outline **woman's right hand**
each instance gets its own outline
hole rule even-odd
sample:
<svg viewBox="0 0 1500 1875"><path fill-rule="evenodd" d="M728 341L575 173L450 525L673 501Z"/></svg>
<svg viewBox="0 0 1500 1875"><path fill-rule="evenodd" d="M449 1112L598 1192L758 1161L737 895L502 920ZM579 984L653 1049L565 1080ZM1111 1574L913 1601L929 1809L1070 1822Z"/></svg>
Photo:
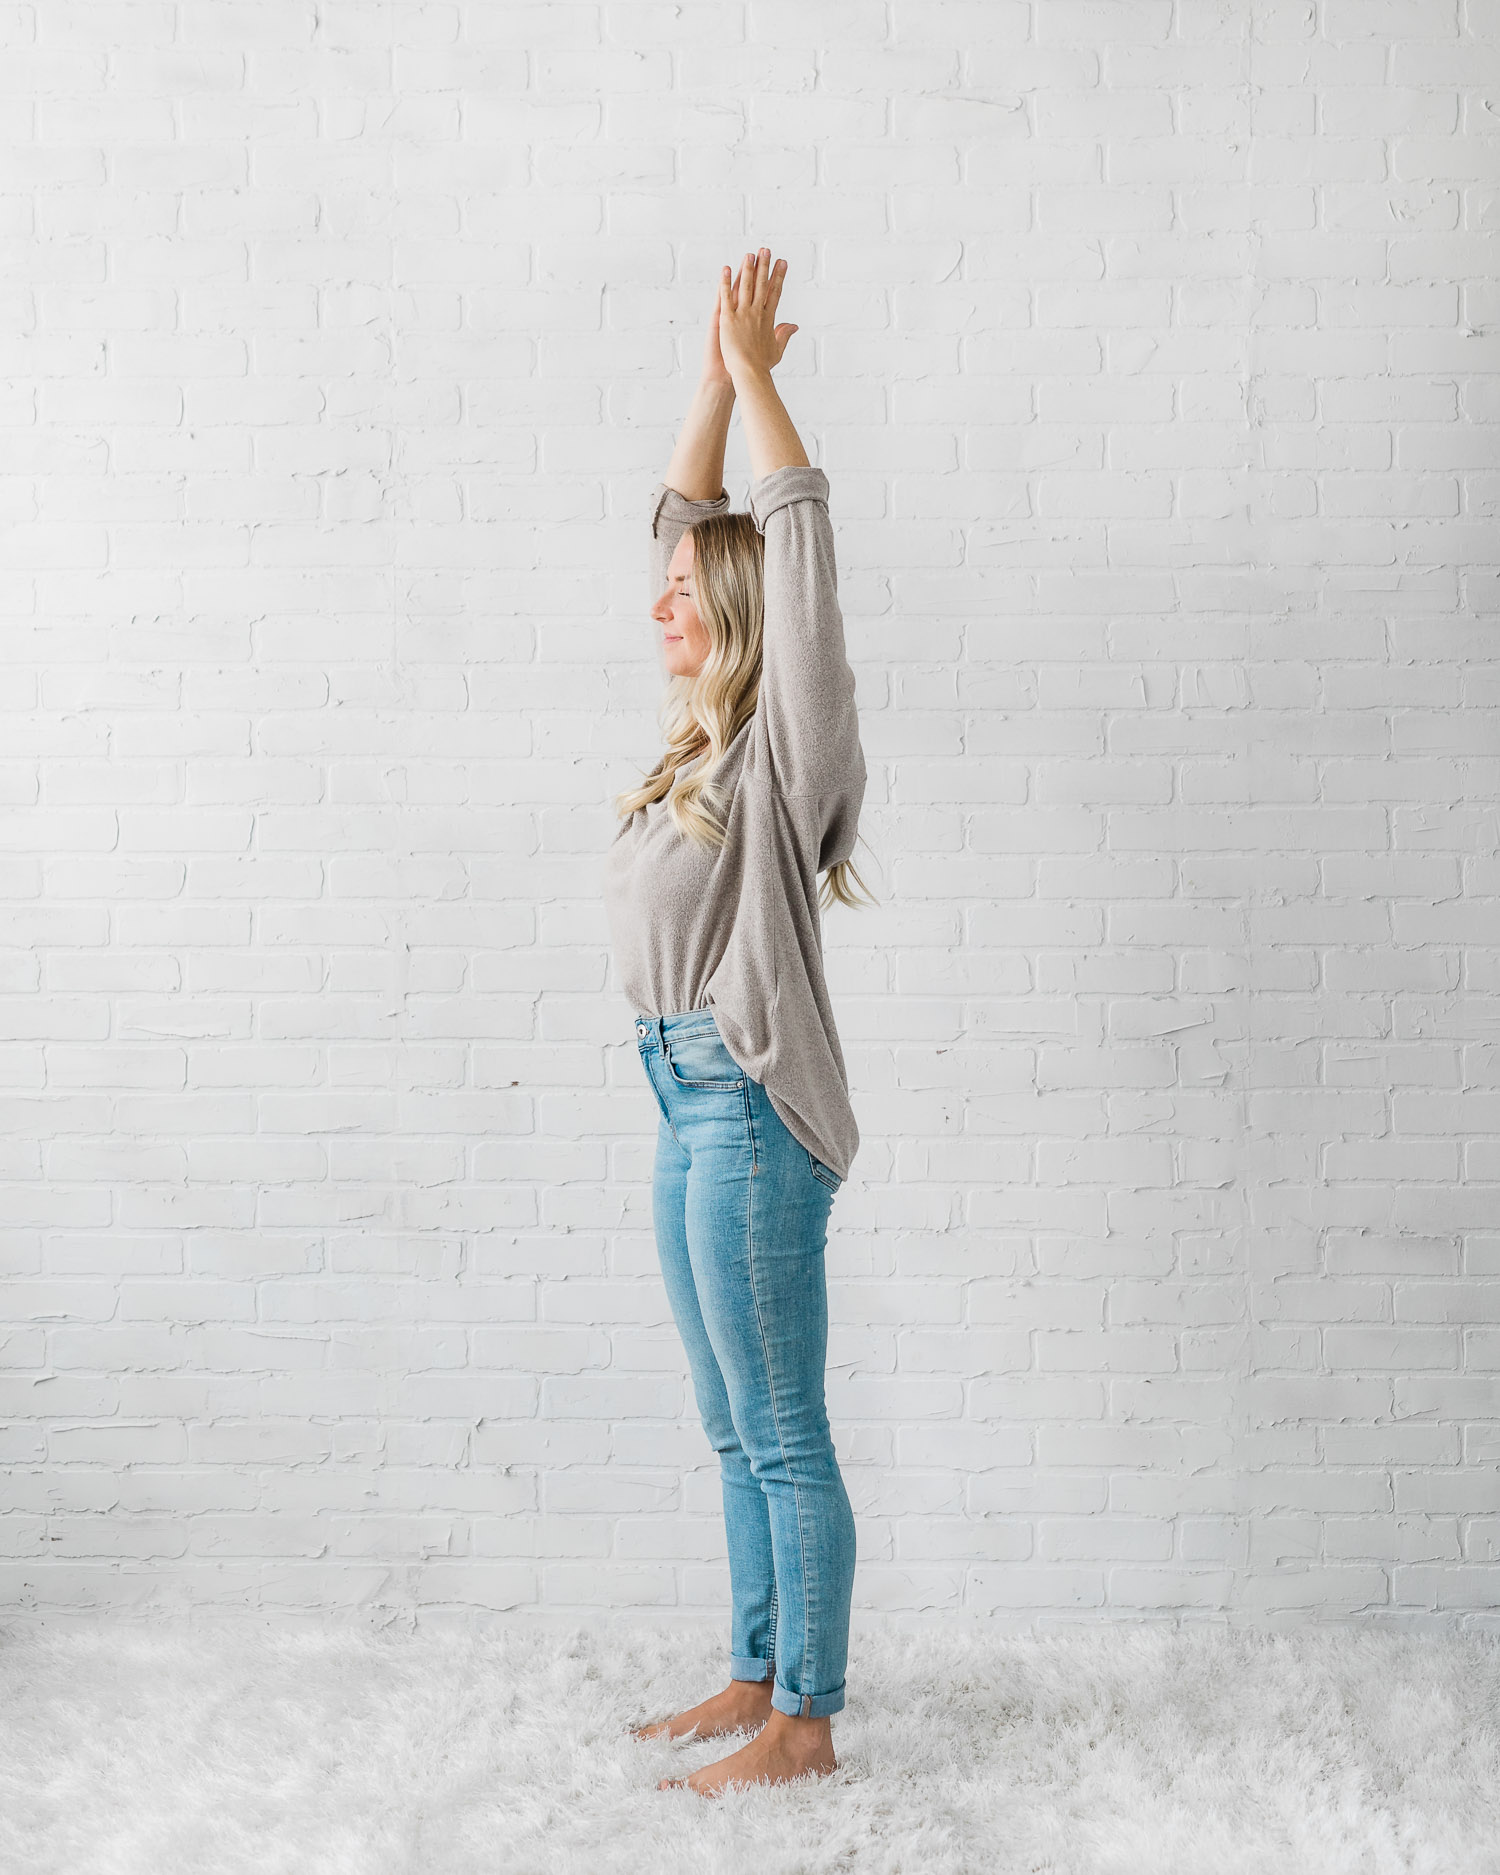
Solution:
<svg viewBox="0 0 1500 1875"><path fill-rule="evenodd" d="M704 347L701 380L703 386L733 389L732 378L724 361L719 340L719 316L721 296L716 282Z"/></svg>

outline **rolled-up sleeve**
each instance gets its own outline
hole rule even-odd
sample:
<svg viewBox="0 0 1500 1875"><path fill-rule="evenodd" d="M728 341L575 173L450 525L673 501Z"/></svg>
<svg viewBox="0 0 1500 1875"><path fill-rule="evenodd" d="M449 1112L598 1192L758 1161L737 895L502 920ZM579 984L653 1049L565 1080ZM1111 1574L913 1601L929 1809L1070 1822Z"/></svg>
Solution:
<svg viewBox="0 0 1500 1875"><path fill-rule="evenodd" d="M711 500L690 500L663 482L656 486L651 499L651 534L649 571L652 587L648 602L654 604L666 587L668 567L682 534L687 527L730 510L730 499L726 491Z"/></svg>
<svg viewBox="0 0 1500 1875"><path fill-rule="evenodd" d="M829 482L823 469L797 465L780 468L752 482L749 499L752 516L765 541L761 705L774 784L787 795L821 795L863 786L864 771L855 698L856 679L847 657L842 616L838 598L834 537L828 509Z"/></svg>

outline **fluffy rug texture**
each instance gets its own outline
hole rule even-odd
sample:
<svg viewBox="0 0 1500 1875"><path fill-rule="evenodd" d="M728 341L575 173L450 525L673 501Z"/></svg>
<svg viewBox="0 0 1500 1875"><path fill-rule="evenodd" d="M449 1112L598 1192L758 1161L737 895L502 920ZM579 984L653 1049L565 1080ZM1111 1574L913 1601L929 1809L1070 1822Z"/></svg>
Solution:
<svg viewBox="0 0 1500 1875"><path fill-rule="evenodd" d="M713 1630L616 1621L559 1628L522 1622L477 1633L233 1632L101 1625L0 1627L0 1868L38 1874L471 1875L823 1875L1009 1875L1252 1875L1487 1875L1500 1869L1500 1642L1480 1634L1409 1635L1340 1629L1269 1635L1219 1629L1111 1628L1037 1640L998 1637L977 1626L854 1629L848 1707L832 1721L839 1770L795 1785L733 1789L713 1800L656 1783L724 1755L745 1740L637 1743L625 1728L694 1703L726 1680L725 1637Z"/></svg>

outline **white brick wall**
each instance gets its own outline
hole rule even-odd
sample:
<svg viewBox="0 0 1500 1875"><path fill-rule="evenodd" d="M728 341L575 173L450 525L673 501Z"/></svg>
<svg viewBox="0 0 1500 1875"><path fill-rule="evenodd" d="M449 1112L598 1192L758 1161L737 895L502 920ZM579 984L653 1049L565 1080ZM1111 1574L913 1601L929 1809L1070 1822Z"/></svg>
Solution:
<svg viewBox="0 0 1500 1875"><path fill-rule="evenodd" d="M830 1407L860 1521L859 1609L988 1611L1017 1626L1139 1612L1287 1624L1346 1614L1491 1623L1500 1604L1500 472L1499 7L1493 0L771 0L719 5L283 0L42 0L2 6L0 694L0 1145L5 1259L0 1602L16 1611L152 1605L724 1610L719 1488L657 1272L646 1185L655 1126L596 896L610 797L652 753L659 679L644 614L644 508L681 416L715 267L762 240L790 257L788 401L831 481L867 749L878 911L829 917L830 969L865 1139L831 1241Z"/></svg>

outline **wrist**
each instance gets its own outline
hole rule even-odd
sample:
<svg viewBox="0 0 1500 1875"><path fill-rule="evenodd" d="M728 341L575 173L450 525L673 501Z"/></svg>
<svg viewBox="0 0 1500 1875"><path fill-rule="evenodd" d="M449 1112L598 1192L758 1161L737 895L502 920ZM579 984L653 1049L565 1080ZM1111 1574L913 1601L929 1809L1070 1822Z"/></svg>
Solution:
<svg viewBox="0 0 1500 1875"><path fill-rule="evenodd" d="M727 372L722 377L706 374L701 377L698 386L698 395L715 401L720 400L733 401L736 394L734 382Z"/></svg>
<svg viewBox="0 0 1500 1875"><path fill-rule="evenodd" d="M737 393L766 388L773 388L773 379L769 366L747 366L731 368L732 381Z"/></svg>

